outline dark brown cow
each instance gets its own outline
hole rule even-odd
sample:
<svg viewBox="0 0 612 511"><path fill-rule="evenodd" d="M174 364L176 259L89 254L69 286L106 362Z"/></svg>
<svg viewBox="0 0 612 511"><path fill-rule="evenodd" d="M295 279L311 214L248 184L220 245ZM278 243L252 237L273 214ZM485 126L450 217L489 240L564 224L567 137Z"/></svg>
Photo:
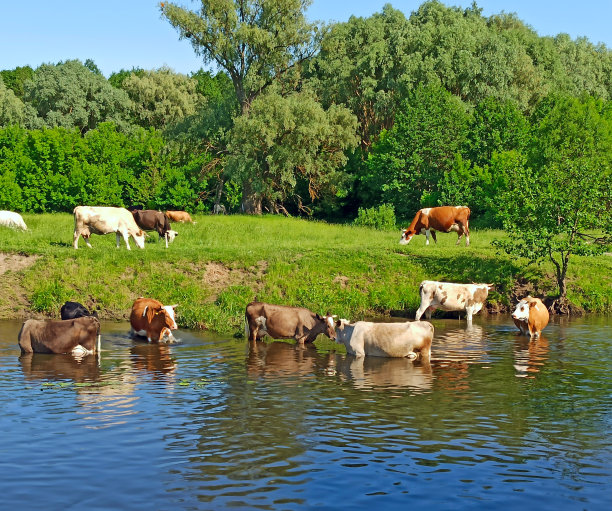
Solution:
<svg viewBox="0 0 612 511"><path fill-rule="evenodd" d="M168 241L172 242L178 233L172 229L168 217L163 212L154 210L133 210L132 214L137 225L144 231L154 231L158 232L160 238L165 239L166 248L168 248Z"/></svg>
<svg viewBox="0 0 612 511"><path fill-rule="evenodd" d="M453 231L458 233L458 239L456 244L459 244L461 238L465 233L466 239L466 246L469 246L469 226L470 208L463 206L444 206L440 207L425 208L418 211L408 228L403 230L402 236L400 240L400 244L408 244L414 235L419 234L426 234L426 244L428 246L430 233L434 241L437 242L435 231L445 232L447 233Z"/></svg>
<svg viewBox="0 0 612 511"><path fill-rule="evenodd" d="M319 334L324 334L331 339L335 339L336 335L334 327L334 321L331 315L323 316L316 314L305 308L269 304L261 302L252 302L247 305L245 313L245 333L251 343L267 335L275 339L295 339L301 345L307 342L313 342Z"/></svg>
<svg viewBox="0 0 612 511"><path fill-rule="evenodd" d="M31 319L24 322L18 336L18 342L22 353L53 353L57 354L70 353L77 355L81 355L93 353L99 350L99 340L100 324L97 318L89 316L68 320L37 320Z"/></svg>

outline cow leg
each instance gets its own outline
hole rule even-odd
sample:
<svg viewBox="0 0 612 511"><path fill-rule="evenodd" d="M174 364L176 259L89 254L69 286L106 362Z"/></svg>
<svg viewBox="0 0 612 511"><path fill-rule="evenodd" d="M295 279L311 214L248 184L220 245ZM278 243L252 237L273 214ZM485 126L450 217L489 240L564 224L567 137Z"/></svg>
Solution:
<svg viewBox="0 0 612 511"><path fill-rule="evenodd" d="M130 249L129 240L129 235L127 232L121 233L117 232L116 234L117 240L117 248L119 248L120 244L120 236L123 236L123 238L125 242L127 250L132 250Z"/></svg>
<svg viewBox="0 0 612 511"><path fill-rule="evenodd" d="M80 234L76 229L74 232L73 241L73 245L74 249L78 249L78 242L80 235Z"/></svg>
<svg viewBox="0 0 612 511"><path fill-rule="evenodd" d="M167 249L168 247L168 233L165 233L164 237L165 241L165 245Z"/></svg>
<svg viewBox="0 0 612 511"><path fill-rule="evenodd" d="M426 245L429 245L430 232L427 228L427 230L425 230L426 238Z"/></svg>
<svg viewBox="0 0 612 511"><path fill-rule="evenodd" d="M456 244L457 245L459 245L461 240L461 238L463 235L463 231L460 225L460 230L458 232L458 238Z"/></svg>
<svg viewBox="0 0 612 511"><path fill-rule="evenodd" d="M431 230L431 236L433 239L435 244L436 243L437 245L437 240L436 235L434 230Z"/></svg>
<svg viewBox="0 0 612 511"><path fill-rule="evenodd" d="M472 323L473 308L472 307L468 307L467 309L466 307L466 319L469 325L470 324Z"/></svg>

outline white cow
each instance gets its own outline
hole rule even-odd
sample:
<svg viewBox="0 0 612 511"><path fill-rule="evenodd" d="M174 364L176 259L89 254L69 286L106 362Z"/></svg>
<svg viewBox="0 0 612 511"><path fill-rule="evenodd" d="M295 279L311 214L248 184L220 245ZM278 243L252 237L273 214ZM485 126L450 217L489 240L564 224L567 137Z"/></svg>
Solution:
<svg viewBox="0 0 612 511"><path fill-rule="evenodd" d="M144 249L145 234L138 226L135 221L131 212L124 208L110 207L100 207L78 206L73 210L75 225L73 244L74 248L78 250L78 240L82 235L88 247L92 249L89 239L91 233L100 234L116 233L116 240L117 248L119 248L121 235L125 241L127 249L130 250L129 241L129 236L132 236L136 244L139 248Z"/></svg>
<svg viewBox="0 0 612 511"><path fill-rule="evenodd" d="M466 318L468 322L472 322L472 316L481 310L488 295L493 286L489 284L462 284L432 281L423 281L420 285L420 291L421 303L419 308L416 313L415 319L419 320L424 312L429 320L432 313L437 307L447 311L466 311Z"/></svg>
<svg viewBox="0 0 612 511"><path fill-rule="evenodd" d="M0 211L0 226L3 226L11 228L18 228L23 230L27 230L27 227L23 219L19 213L8 211Z"/></svg>
<svg viewBox="0 0 612 511"><path fill-rule="evenodd" d="M344 319L336 321L336 341L345 346L348 353L360 357L366 356L393 357L404 357L417 358L417 351L424 357L429 357L434 333L434 328L432 324L424 321L394 323L377 323L361 321L350 323Z"/></svg>

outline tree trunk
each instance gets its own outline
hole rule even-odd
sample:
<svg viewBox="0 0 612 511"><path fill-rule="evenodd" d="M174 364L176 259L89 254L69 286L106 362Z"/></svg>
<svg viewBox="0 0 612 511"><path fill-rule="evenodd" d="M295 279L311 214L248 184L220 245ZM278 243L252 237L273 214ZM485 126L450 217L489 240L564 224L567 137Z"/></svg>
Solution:
<svg viewBox="0 0 612 511"><path fill-rule="evenodd" d="M260 215L262 214L262 208L261 197L253 190L252 183L247 180L243 182L242 193L242 209L245 214Z"/></svg>

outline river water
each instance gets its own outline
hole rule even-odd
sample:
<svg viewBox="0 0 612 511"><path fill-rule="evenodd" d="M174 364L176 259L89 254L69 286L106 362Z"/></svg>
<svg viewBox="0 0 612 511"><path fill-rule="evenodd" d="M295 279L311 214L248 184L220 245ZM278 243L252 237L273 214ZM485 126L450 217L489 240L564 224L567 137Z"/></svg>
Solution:
<svg viewBox="0 0 612 511"><path fill-rule="evenodd" d="M102 354L77 360L67 355L18 356L17 335L22 322L0 321L0 508L38 510L143 510L260 509L265 510L354 509L612 509L612 317L555 318L535 343L516 335L516 329L507 317L476 317L471 329L463 321L448 319L433 320L436 331L430 364L396 359L356 358L335 353L320 353L281 342L261 343L251 351L246 340L181 330L176 345L147 345L129 340L127 323L102 323Z"/></svg>

